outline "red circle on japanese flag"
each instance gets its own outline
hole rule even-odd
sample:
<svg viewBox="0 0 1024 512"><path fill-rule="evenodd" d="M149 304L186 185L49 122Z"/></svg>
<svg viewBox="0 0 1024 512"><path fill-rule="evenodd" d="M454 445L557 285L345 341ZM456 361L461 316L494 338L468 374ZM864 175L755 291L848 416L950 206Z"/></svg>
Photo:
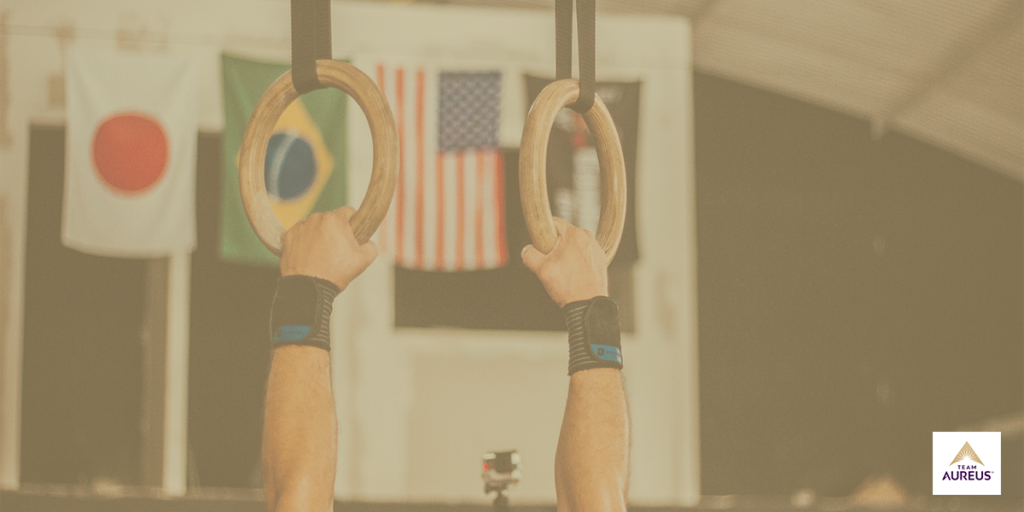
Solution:
<svg viewBox="0 0 1024 512"><path fill-rule="evenodd" d="M119 113L104 120L97 129L93 138L92 151L94 167L104 182L119 192L133 194L144 191L158 182L166 170L168 159L168 140L165 132L159 121L139 113Z"/></svg>

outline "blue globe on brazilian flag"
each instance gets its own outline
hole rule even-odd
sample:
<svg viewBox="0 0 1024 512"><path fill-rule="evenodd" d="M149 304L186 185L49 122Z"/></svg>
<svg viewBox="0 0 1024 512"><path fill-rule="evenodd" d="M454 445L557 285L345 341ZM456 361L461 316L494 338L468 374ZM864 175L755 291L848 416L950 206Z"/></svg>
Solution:
<svg viewBox="0 0 1024 512"><path fill-rule="evenodd" d="M303 95L289 106L281 116L269 141L264 168L264 176L271 207L286 229L308 216L311 212L331 210L346 204L345 141L347 95L338 90L324 89ZM252 231L244 214L238 186L238 155L245 126L257 102L269 85L291 67L283 64L270 64L224 55L222 60L225 114L225 127L222 140L223 169L220 254L222 259L240 263L278 265L278 259L264 247Z"/></svg>
<svg viewBox="0 0 1024 512"><path fill-rule="evenodd" d="M314 207L333 173L334 158L322 138L320 129L312 119L300 99L289 106L281 116L269 141L264 168L266 185L271 206L277 217L286 228L307 217Z"/></svg>

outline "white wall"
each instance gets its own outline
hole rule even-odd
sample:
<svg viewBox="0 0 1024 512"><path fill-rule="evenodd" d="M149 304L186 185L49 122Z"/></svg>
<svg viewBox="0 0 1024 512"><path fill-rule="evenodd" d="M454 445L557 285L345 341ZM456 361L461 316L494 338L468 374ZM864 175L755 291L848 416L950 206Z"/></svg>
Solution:
<svg viewBox="0 0 1024 512"><path fill-rule="evenodd" d="M341 429L336 493L341 499L483 501L479 464L484 451L517 447L523 455L525 479L512 495L515 502L554 502L553 458L567 385L565 334L451 330L394 329L392 268L381 258L339 298L335 311L333 360ZM601 16L598 23L598 80L643 80L637 177L636 208L641 259L635 270L636 332L623 340L633 423L631 499L636 504L695 504L699 493L696 336L696 287L690 27L683 18ZM56 27L73 25L75 43L149 51L180 50L200 52L205 64L202 129L217 130L223 125L217 56L222 51L287 61L289 40L288 2L281 0L180 0L175 3L131 0L9 0L8 50L11 98L8 122L16 140L0 154L0 191L13 238L11 280L4 337L0 402L0 486L16 486L25 224L28 123L63 123L62 107L48 104L47 80L60 72L62 61ZM419 60L452 68L500 67L506 74L501 143L516 147L526 109L520 73L553 74L553 13L406 5L333 3L334 51L339 58L383 57ZM370 146L365 122L352 104L350 172L353 194L362 195L369 178Z"/></svg>

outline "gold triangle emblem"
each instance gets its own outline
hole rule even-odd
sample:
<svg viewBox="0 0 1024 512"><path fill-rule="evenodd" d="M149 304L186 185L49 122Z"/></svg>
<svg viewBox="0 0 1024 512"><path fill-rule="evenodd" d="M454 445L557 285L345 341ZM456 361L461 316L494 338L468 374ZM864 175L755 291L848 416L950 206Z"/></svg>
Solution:
<svg viewBox="0 0 1024 512"><path fill-rule="evenodd" d="M979 464L984 465L976 453L973 449L966 441L964 445L961 449L957 455L954 459L949 465L952 465L956 463L961 461L968 460L976 462Z"/></svg>

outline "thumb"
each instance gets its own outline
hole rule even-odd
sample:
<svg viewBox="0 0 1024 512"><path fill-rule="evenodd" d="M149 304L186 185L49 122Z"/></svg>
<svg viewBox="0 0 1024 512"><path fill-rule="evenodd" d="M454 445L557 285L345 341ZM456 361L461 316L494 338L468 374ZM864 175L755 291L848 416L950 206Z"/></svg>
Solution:
<svg viewBox="0 0 1024 512"><path fill-rule="evenodd" d="M536 272L545 256L532 245L528 245L523 248L521 255L524 265L532 271Z"/></svg>

